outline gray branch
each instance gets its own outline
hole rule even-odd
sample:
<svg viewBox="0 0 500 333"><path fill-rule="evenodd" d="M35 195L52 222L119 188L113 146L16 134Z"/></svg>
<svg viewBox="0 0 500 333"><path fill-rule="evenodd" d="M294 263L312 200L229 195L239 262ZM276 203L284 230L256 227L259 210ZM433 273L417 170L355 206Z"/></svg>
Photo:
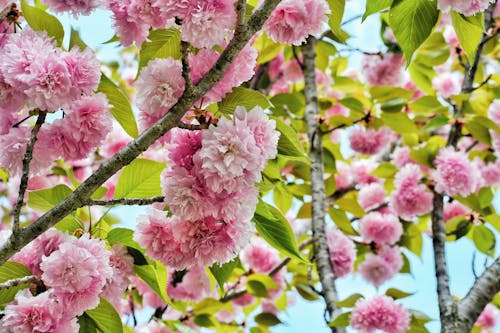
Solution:
<svg viewBox="0 0 500 333"><path fill-rule="evenodd" d="M124 166L129 164L150 146L159 138L179 123L185 113L218 82L222 79L228 68L239 53L250 40L253 35L260 30L274 8L279 4L281 0L266 0L252 15L244 29L237 29L233 38L229 43L227 47L221 54L217 62L193 89L186 89L176 105L163 117L103 164L71 194L22 231L18 237L10 237L6 244L0 249L0 264L4 263L14 254L31 241L76 209L85 206L86 202L91 196L103 183L117 172Z"/></svg>
<svg viewBox="0 0 500 333"><path fill-rule="evenodd" d="M128 198L124 198L105 200L97 200L89 199L85 201L85 206L106 206L125 205L130 206L137 205L142 206L146 205L150 205L154 203L159 203L164 202L164 196L156 196L158 197L146 198L138 198L132 199Z"/></svg>
<svg viewBox="0 0 500 333"><path fill-rule="evenodd" d="M312 202L312 228L315 259L318 272L323 291L322 295L325 300L330 320L336 317L337 313L337 309L335 303L338 299L337 292L335 286L335 277L330 257L330 253L328 247L325 226L325 210L326 198L324 180L324 167L322 137L322 133L318 119L319 115L318 94L315 71L316 69L316 56L315 52L316 40L314 36L309 36L306 44L302 46L303 60L303 71L305 86L306 109L305 114L307 125L310 146L311 170ZM340 332L341 329L332 327L332 332Z"/></svg>
<svg viewBox="0 0 500 333"><path fill-rule="evenodd" d="M3 290L29 283L36 283L40 281L38 277L33 275L32 276L28 276L17 279L10 280L0 284L0 290Z"/></svg>

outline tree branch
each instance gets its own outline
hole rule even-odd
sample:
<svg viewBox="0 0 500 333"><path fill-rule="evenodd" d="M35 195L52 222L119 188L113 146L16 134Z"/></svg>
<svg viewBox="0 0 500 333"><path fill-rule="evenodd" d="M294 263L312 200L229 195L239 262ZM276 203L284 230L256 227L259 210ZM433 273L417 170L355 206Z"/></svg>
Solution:
<svg viewBox="0 0 500 333"><path fill-rule="evenodd" d="M23 171L20 183L18 198L15 206L13 212L13 232L11 237L17 237L20 231L20 216L24 200L25 193L28 186L28 182L30 166L33 156L33 151L35 144L37 140L37 136L41 127L45 121L46 117L46 112L40 110L38 115L37 120L32 130L30 139L27 145L22 164L23 164Z"/></svg>
<svg viewBox="0 0 500 333"><path fill-rule="evenodd" d="M40 281L38 277L33 275L29 276L28 276L17 279L10 280L0 284L0 290L3 290L19 286L24 284L35 283Z"/></svg>
<svg viewBox="0 0 500 333"><path fill-rule="evenodd" d="M123 198L107 200L95 200L89 199L85 201L84 206L105 206L126 205L130 206L135 205L150 205L154 203L159 203L164 202L164 196L156 196L158 197L146 198L137 198L135 199Z"/></svg>
<svg viewBox="0 0 500 333"><path fill-rule="evenodd" d="M53 208L44 214L36 221L23 230L19 237L11 237L0 250L0 265L7 261L11 256L35 238L54 225L74 210L85 205L85 201L108 179L123 167L131 162L169 130L178 125L183 116L192 106L198 100L210 89L221 80L232 62L255 33L260 30L274 8L279 4L282 0L267 0L253 13L244 29L237 29L232 40L221 54L217 62L191 91L185 91L179 100L168 113L111 158L105 162L71 194Z"/></svg>
<svg viewBox="0 0 500 333"><path fill-rule="evenodd" d="M322 295L325 300L330 321L336 316L337 312L335 303L338 299L337 292L335 286L335 280L328 247L325 226L325 210L326 198L324 180L324 163L323 158L322 135L319 122L317 120L319 115L318 94L315 71L316 67L316 56L315 52L316 40L314 36L309 36L306 44L302 46L303 62L303 70L305 85L306 110L305 112L310 146L311 170L312 200L312 227L315 259L318 272L322 286ZM340 332L337 328L331 327L332 332Z"/></svg>

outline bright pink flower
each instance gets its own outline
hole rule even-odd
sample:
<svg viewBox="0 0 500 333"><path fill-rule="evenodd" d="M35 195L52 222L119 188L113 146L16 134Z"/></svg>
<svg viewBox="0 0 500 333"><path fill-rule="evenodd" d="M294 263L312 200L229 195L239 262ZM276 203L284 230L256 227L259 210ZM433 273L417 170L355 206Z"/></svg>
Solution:
<svg viewBox="0 0 500 333"><path fill-rule="evenodd" d="M160 8L161 14L165 20L168 20L177 18L182 19L186 16L191 5L191 0L153 0L153 5Z"/></svg>
<svg viewBox="0 0 500 333"><path fill-rule="evenodd" d="M132 0L109 0L108 4L108 8L113 12L114 26L117 36L119 36L121 44L125 46L131 46L134 42L138 45L141 45L143 41L145 41L148 36L150 26L145 21L141 21L140 18L133 17L129 11L132 4Z"/></svg>
<svg viewBox="0 0 500 333"><path fill-rule="evenodd" d="M487 9L489 5L492 0L438 0L438 8L443 11L454 10L467 16L475 15L475 14Z"/></svg>
<svg viewBox="0 0 500 333"><path fill-rule="evenodd" d="M236 21L236 14L233 0L191 0L187 14L182 21L181 32L181 38L197 48L210 48L216 45L222 45L226 36L230 35Z"/></svg>
<svg viewBox="0 0 500 333"><path fill-rule="evenodd" d="M95 9L102 4L102 0L43 0L43 2L49 6L51 10L57 13L65 12L69 12L76 16L80 14L83 15L88 15Z"/></svg>
<svg viewBox="0 0 500 333"><path fill-rule="evenodd" d="M5 117L8 115L17 113L23 106L25 102L26 97L23 92L17 89L10 84L6 82L0 69L0 117ZM0 129L0 135L2 132Z"/></svg>
<svg viewBox="0 0 500 333"><path fill-rule="evenodd" d="M445 148L440 151L434 162L436 169L432 175L436 183L436 190L441 193L445 193L450 196L454 196L458 194L465 197L475 191L480 178L480 173L476 166L469 160L466 153L462 152L456 152L451 148Z"/></svg>
<svg viewBox="0 0 500 333"><path fill-rule="evenodd" d="M413 162L410 157L410 151L409 147L405 146L401 147L396 147L394 151L391 156L392 158L393 163L399 168L403 168L406 164L413 163Z"/></svg>
<svg viewBox="0 0 500 333"><path fill-rule="evenodd" d="M392 192L390 200L391 206L399 216L406 219L410 219L415 216L425 214L431 211L433 207L433 195L426 186L419 181L423 176L421 169L416 164L406 164L396 175L394 183L396 189Z"/></svg>
<svg viewBox="0 0 500 333"><path fill-rule="evenodd" d="M377 165L373 160L365 159L361 159L363 160L358 160L354 162L351 166L351 172L355 182L360 185L365 185L373 183L378 183L382 181L375 176L370 173L376 169Z"/></svg>
<svg viewBox="0 0 500 333"><path fill-rule="evenodd" d="M384 203L386 193L384 188L382 184L377 183L373 183L368 185L362 186L358 193L358 200L361 206L364 210L368 210L376 207Z"/></svg>
<svg viewBox="0 0 500 333"><path fill-rule="evenodd" d="M118 303L122 297L129 283L129 276L133 274L134 258L127 253L127 248L121 244L116 244L111 248L110 265L113 271L112 275L107 280L102 292L102 296L114 303Z"/></svg>
<svg viewBox="0 0 500 333"><path fill-rule="evenodd" d="M327 230L327 242L329 250L330 258L334 271L335 277L342 277L352 272L354 266L354 262L356 258L356 250L354 242L350 238L345 235L338 229L330 228L332 229Z"/></svg>
<svg viewBox="0 0 500 333"><path fill-rule="evenodd" d="M209 296L211 292L210 280L204 268L196 265L188 269L186 274L183 275L181 281L174 281L174 276L173 272L169 274L169 279L167 285L167 292L170 298L177 300L192 301L197 302Z"/></svg>
<svg viewBox="0 0 500 333"><path fill-rule="evenodd" d="M377 287L381 286L384 283L394 277L395 273L391 266L385 259L378 255L371 253L367 253L364 260L358 267L358 271L367 282L371 283Z"/></svg>
<svg viewBox="0 0 500 333"><path fill-rule="evenodd" d="M95 308L99 303L99 297L107 280L111 278L113 271L110 265L110 251L107 250L104 242L97 239L90 239L87 233L79 239L73 238L59 246L59 248L47 257L43 257L40 267L43 272L42 279L46 285L52 287L54 293L63 304L68 314L76 315L80 315L86 310Z"/></svg>
<svg viewBox="0 0 500 333"><path fill-rule="evenodd" d="M49 229L30 243L19 252L15 254L12 258L13 261L19 262L27 266L33 274L39 276L43 273L40 267L43 257L49 257L54 251L58 250L60 245L69 240L69 235L61 232L55 229Z"/></svg>
<svg viewBox="0 0 500 333"><path fill-rule="evenodd" d="M387 147L388 144L392 137L392 133L389 128L383 127L377 130L371 129L367 129L363 127L357 127L352 129L349 135L349 139L351 148L355 151L362 154L368 155L372 155L377 154Z"/></svg>
<svg viewBox="0 0 500 333"><path fill-rule="evenodd" d="M76 101L82 94L87 95L92 93L98 87L101 76L100 63L96 56L89 47L84 50L80 50L78 47L74 47L68 52L63 54L62 57L67 67L70 74L71 88L73 97Z"/></svg>
<svg viewBox="0 0 500 333"><path fill-rule="evenodd" d="M56 332L75 333L79 332L79 325L76 318L71 318L65 314L66 309L51 292L45 292L35 297L31 296L30 292L20 291L16 296L15 302L9 304L5 307L4 314L0 325L3 333L43 333Z"/></svg>
<svg viewBox="0 0 500 333"><path fill-rule="evenodd" d="M491 304L488 304L484 309L478 318L475 324L475 325L479 325L484 330L492 330L495 328L500 312L497 307Z"/></svg>
<svg viewBox="0 0 500 333"><path fill-rule="evenodd" d="M131 0L131 4L127 9L129 14L132 19L137 22L141 21L149 25L154 29L164 28L167 23L166 18L161 14L162 8L158 6L158 2L149 0Z"/></svg>
<svg viewBox="0 0 500 333"><path fill-rule="evenodd" d="M441 73L433 79L432 84L437 93L444 98L448 98L452 96L460 93L463 79L463 75L455 72L452 73L446 72Z"/></svg>
<svg viewBox="0 0 500 333"><path fill-rule="evenodd" d="M170 131L170 138L167 143L166 146L168 153L168 160L167 162L169 166L176 166L184 168L190 172L194 166L193 157L201 148L202 131L192 131L175 128Z"/></svg>
<svg viewBox="0 0 500 333"><path fill-rule="evenodd" d="M253 271L261 273L269 273L273 268L277 266L280 262L279 252L273 248L268 245L263 239L257 237L253 237L251 241L241 252L240 257L244 263L250 267Z"/></svg>
<svg viewBox="0 0 500 333"><path fill-rule="evenodd" d="M149 62L147 66L142 69L136 84L138 90L137 99L137 104L141 112L156 116L158 119L169 111L172 106L176 103L181 96L184 90L185 82L182 76L182 66L180 62L172 58L162 59L158 58Z"/></svg>
<svg viewBox="0 0 500 333"><path fill-rule="evenodd" d="M457 201L452 201L454 202L446 202L444 205L443 214L443 218L445 222L446 222L455 217L460 216L465 216L471 213L471 210Z"/></svg>
<svg viewBox="0 0 500 333"><path fill-rule="evenodd" d="M360 219L360 233L365 242L374 242L378 244L395 244L400 238L403 232L403 229L401 224L396 216L391 214L383 214L376 212L371 212Z"/></svg>
<svg viewBox="0 0 500 333"><path fill-rule="evenodd" d="M391 246L385 246L379 250L378 255L386 261L394 273L395 274L399 272L403 266L404 265L404 261L400 248L397 246L389 247Z"/></svg>
<svg viewBox="0 0 500 333"><path fill-rule="evenodd" d="M362 64L362 69L367 81L369 85L375 86L380 85L391 85L396 86L402 82L403 78L402 72L403 60L401 55L389 53L382 56L374 55L368 55L364 57Z"/></svg>
<svg viewBox="0 0 500 333"><path fill-rule="evenodd" d="M483 186L492 187L500 184L500 160L498 160L492 163L487 163L487 164L481 161L478 164L478 166L482 176L482 178L484 182Z"/></svg>
<svg viewBox="0 0 500 333"><path fill-rule="evenodd" d="M353 328L360 331L368 333L372 333L378 330L388 333L405 333L410 327L410 313L400 305L396 304L393 299L384 295L380 296L376 296L370 299L361 299L357 301L351 315L350 323Z"/></svg>

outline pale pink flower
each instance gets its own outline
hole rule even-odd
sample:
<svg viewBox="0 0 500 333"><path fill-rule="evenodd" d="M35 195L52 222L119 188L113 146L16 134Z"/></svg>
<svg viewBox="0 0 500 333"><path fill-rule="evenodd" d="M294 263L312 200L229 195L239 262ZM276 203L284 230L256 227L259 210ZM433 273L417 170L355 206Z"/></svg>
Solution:
<svg viewBox="0 0 500 333"><path fill-rule="evenodd" d="M59 248L47 257L43 257L40 267L43 272L42 279L46 285L52 287L54 293L63 304L68 314L77 315L81 315L84 311L95 308L99 303L99 297L107 280L111 278L113 271L110 265L110 251L107 250L104 242L97 239L91 239L87 233L78 239L73 238L59 246Z"/></svg>
<svg viewBox="0 0 500 333"><path fill-rule="evenodd" d="M182 277L182 281L174 281L174 276L173 271L169 275L167 286L167 292L170 298L177 300L192 301L197 302L209 296L211 292L210 280L204 267L195 265L188 270Z"/></svg>
<svg viewBox="0 0 500 333"><path fill-rule="evenodd" d="M336 166L337 168L337 173L335 173L335 178L337 190L340 190L345 189L351 186L353 182L353 177L351 173L351 168L345 163L341 161L338 161Z"/></svg>
<svg viewBox="0 0 500 333"><path fill-rule="evenodd" d="M114 21L113 25L115 29L117 36L119 36L121 44L125 46L131 46L134 42L138 45L141 45L145 41L148 36L150 26L145 22L140 20L140 18L133 17L129 11L132 4L132 0L108 0L108 7L112 12Z"/></svg>
<svg viewBox="0 0 500 333"><path fill-rule="evenodd" d="M253 237L251 241L242 251L240 255L241 260L253 270L253 271L263 273L267 273L269 272L280 263L280 259L278 251L271 247L262 239L257 237Z"/></svg>
<svg viewBox="0 0 500 333"><path fill-rule="evenodd" d="M138 90L137 99L137 105L141 111L157 117L158 119L169 111L172 106L176 103L181 96L184 90L185 82L182 76L182 66L180 62L171 58L162 59L158 58L150 61L147 66L142 69L136 84Z"/></svg>
<svg viewBox="0 0 500 333"><path fill-rule="evenodd" d="M394 273L395 274L399 272L403 266L404 265L404 261L403 256L399 247L397 246L389 247L391 246L384 246L378 251L378 255L386 261Z"/></svg>
<svg viewBox="0 0 500 333"><path fill-rule="evenodd" d="M432 86L440 96L444 98L448 98L452 96L460 93L463 80L463 75L456 72L444 72L437 75L432 81Z"/></svg>
<svg viewBox="0 0 500 333"><path fill-rule="evenodd" d="M491 304L488 304L481 313L476 322L475 325L482 326L480 327L484 330L493 330L496 326L497 320L498 316L499 318L500 312L497 307Z"/></svg>
<svg viewBox="0 0 500 333"><path fill-rule="evenodd" d="M182 21L181 32L181 38L197 48L210 48L216 45L221 45L224 41L225 37L231 34L232 29L236 21L237 16L234 7L234 0L191 0L187 14Z"/></svg>
<svg viewBox="0 0 500 333"><path fill-rule="evenodd" d="M113 273L107 280L101 295L114 303L118 303L122 297L129 283L129 276L133 274L134 258L129 255L125 246L121 244L116 244L111 247L110 263Z"/></svg>
<svg viewBox="0 0 500 333"><path fill-rule="evenodd" d="M395 244L400 238L403 232L403 229L401 224L396 216L391 214L382 214L378 212L371 212L360 219L359 226L360 224L360 233L365 242L374 242L378 244Z"/></svg>
<svg viewBox="0 0 500 333"><path fill-rule="evenodd" d="M396 175L394 183L396 188L391 195L390 202L391 206L399 216L406 219L410 219L415 216L425 214L431 211L433 207L433 196L428 187L420 182L420 181L423 176L421 169L415 164L406 164Z"/></svg>
<svg viewBox="0 0 500 333"><path fill-rule="evenodd" d="M362 154L368 155L372 155L377 154L386 148L390 141L392 137L392 133L389 128L383 127L377 130L371 129L367 129L363 127L357 127L352 129L349 135L350 147L355 151Z"/></svg>
<svg viewBox="0 0 500 333"><path fill-rule="evenodd" d="M408 164L413 163L414 163L410 157L410 148L406 146L402 146L404 147L396 147L391 155L392 161L398 168L401 168Z"/></svg>
<svg viewBox="0 0 500 333"><path fill-rule="evenodd" d="M0 107L0 136L8 134L11 129L15 123L16 124L20 119L18 114L16 113L11 112L11 110L7 110ZM2 89L0 86L0 90Z"/></svg>
<svg viewBox="0 0 500 333"><path fill-rule="evenodd" d="M153 0L153 5L160 8L161 14L165 20L168 20L177 18L182 19L186 16L191 5L192 0Z"/></svg>
<svg viewBox="0 0 500 333"><path fill-rule="evenodd" d="M459 47L460 45L457 35L452 25L446 25L443 32L443 36L446 42L447 43L453 48Z"/></svg>
<svg viewBox="0 0 500 333"><path fill-rule="evenodd" d="M395 273L396 274L389 263L382 257L373 253L367 253L364 260L358 267L357 270L367 282L371 283L377 287L381 286L384 283L394 277Z"/></svg>
<svg viewBox="0 0 500 333"><path fill-rule="evenodd" d="M23 106L25 102L26 97L22 91L16 88L10 84L6 82L0 69L0 117L5 117L9 116L14 118L14 114L18 112ZM0 130L0 134L2 134L1 128Z"/></svg>
<svg viewBox="0 0 500 333"><path fill-rule="evenodd" d="M43 2L49 6L51 10L57 13L65 12L69 12L75 16L80 15L89 15L92 11L104 3L102 0L43 0Z"/></svg>
<svg viewBox="0 0 500 333"><path fill-rule="evenodd" d="M478 13L487 9L492 0L438 0L438 8L443 11L447 12L450 10L454 10L466 16L474 15Z"/></svg>
<svg viewBox="0 0 500 333"><path fill-rule="evenodd" d="M384 203L386 193L384 188L382 184L376 183L371 184L362 186L358 193L358 200L361 207L365 210L373 209L379 206Z"/></svg>
<svg viewBox="0 0 500 333"><path fill-rule="evenodd" d="M101 155L106 158L108 158L114 155L129 143L132 139L123 129L118 123L114 121L112 126L113 128L110 134L106 137L100 150Z"/></svg>
<svg viewBox="0 0 500 333"><path fill-rule="evenodd" d="M15 302L6 305L4 312L4 316L0 322L0 326L3 333L44 333L55 332L76 333L80 330L76 319L66 315L66 309L62 303L50 292L45 292L35 297L31 296L30 292L21 291L16 295Z"/></svg>
<svg viewBox="0 0 500 333"><path fill-rule="evenodd" d="M380 85L390 85L397 86L403 81L403 60L401 55L389 53L381 56L377 55L368 55L364 57L362 64L362 70L369 85L375 86Z"/></svg>
<svg viewBox="0 0 500 333"><path fill-rule="evenodd" d="M460 216L466 216L471 213L471 210L457 201L452 201L454 202L447 202L444 204L443 213L443 218L445 222L446 222L455 217Z"/></svg>
<svg viewBox="0 0 500 333"><path fill-rule="evenodd" d="M365 185L373 183L378 183L382 180L371 174L378 166L373 160L365 159L360 159L362 160L357 160L352 163L350 171L355 182L360 185Z"/></svg>
<svg viewBox="0 0 500 333"><path fill-rule="evenodd" d="M156 1L146 0L131 0L130 6L127 8L129 16L135 21L139 22L140 21L145 23L149 25L154 29L164 28L167 24L167 20L161 13L162 9Z"/></svg>
<svg viewBox="0 0 500 333"><path fill-rule="evenodd" d="M480 178L480 173L476 166L469 160L466 153L462 152L456 152L451 148L445 148L440 151L434 162L436 169L432 175L436 183L436 191L443 193L443 192L450 196L454 196L458 194L465 197L475 191Z"/></svg>
<svg viewBox="0 0 500 333"><path fill-rule="evenodd" d="M319 35L324 31L326 26L328 22L328 16L331 13L329 4L324 0L305 0L304 2L308 16L308 35Z"/></svg>
<svg viewBox="0 0 500 333"><path fill-rule="evenodd" d="M354 266L354 262L356 258L356 250L354 242L350 238L345 235L339 230L334 228L327 229L327 242L329 250L330 258L334 271L335 276L340 278L352 272Z"/></svg>
<svg viewBox="0 0 500 333"><path fill-rule="evenodd" d="M144 325L135 328L135 333L175 333L174 331L165 325L153 320Z"/></svg>
<svg viewBox="0 0 500 333"><path fill-rule="evenodd" d="M350 323L353 328L362 332L368 333L372 333L378 330L388 333L405 333L410 327L410 313L400 305L396 304L392 298L381 294L370 299L361 299L357 301L351 315Z"/></svg>
<svg viewBox="0 0 500 333"><path fill-rule="evenodd" d="M481 173L484 182L483 186L492 187L500 184L500 160L496 159L498 160L492 163L485 163L481 161L480 160L477 164Z"/></svg>
<svg viewBox="0 0 500 333"><path fill-rule="evenodd" d="M62 58L66 65L70 74L71 90L71 94L76 101L82 94L87 95L92 93L98 87L101 76L100 63L93 51L89 47L82 51L78 47L74 47L68 52L63 54Z"/></svg>

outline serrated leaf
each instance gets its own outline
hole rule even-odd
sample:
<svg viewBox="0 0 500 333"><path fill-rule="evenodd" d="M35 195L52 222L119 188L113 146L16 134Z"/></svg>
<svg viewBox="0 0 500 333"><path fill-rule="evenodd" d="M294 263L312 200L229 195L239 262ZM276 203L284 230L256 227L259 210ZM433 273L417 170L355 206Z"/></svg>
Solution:
<svg viewBox="0 0 500 333"><path fill-rule="evenodd" d="M126 246L131 247L140 251L143 251L139 244L135 241L133 239L133 230L125 228L115 228L110 231L107 235L107 240L112 247L115 244L122 244Z"/></svg>
<svg viewBox="0 0 500 333"><path fill-rule="evenodd" d="M33 209L37 210L41 212L45 212L51 209L56 205L63 200L73 192L67 185L60 184L52 188L33 191L28 192L28 206Z"/></svg>
<svg viewBox="0 0 500 333"><path fill-rule="evenodd" d="M255 296L260 297L269 297L268 290L274 290L279 288L275 281L269 276L264 274L253 274L249 276L246 282L246 287L249 293Z"/></svg>
<svg viewBox="0 0 500 333"><path fill-rule="evenodd" d="M455 31L461 46L469 59L471 63L482 36L483 30L483 17L482 13L467 17L452 10L450 14L452 22L453 27Z"/></svg>
<svg viewBox="0 0 500 333"><path fill-rule="evenodd" d="M298 139L297 133L288 125L284 123L280 118L270 117L276 121L276 128L280 133L280 137L278 143L278 150L279 154L290 156L296 156L303 157L305 153L303 148Z"/></svg>
<svg viewBox="0 0 500 333"><path fill-rule="evenodd" d="M240 265L240 263L239 258L237 258L233 260L220 266L219 264L215 264L210 267L210 271L217 281L221 289L224 288L224 283L228 280L232 273L234 269Z"/></svg>
<svg viewBox="0 0 500 333"><path fill-rule="evenodd" d="M389 23L399 44L403 50L408 65L411 61L413 54L424 41L428 38L437 22L439 17L439 13L436 1L422 0L413 0L409 1L401 0L394 0L389 13Z"/></svg>
<svg viewBox="0 0 500 333"><path fill-rule="evenodd" d="M167 282L167 270L165 266L157 262L156 265L142 265L140 266L134 265L134 270L138 277L142 279L161 299L167 303L169 303L169 299L166 292Z"/></svg>
<svg viewBox="0 0 500 333"><path fill-rule="evenodd" d="M62 25L56 17L38 8L29 5L25 0L21 0L21 6L22 14L24 18L28 23L31 28L36 31L43 31L47 32L48 36L53 37L57 42L59 46L61 45L64 37L64 30Z"/></svg>
<svg viewBox="0 0 500 333"><path fill-rule="evenodd" d="M266 96L259 92L251 89L240 87L236 87L220 102L218 104L218 112L228 115L233 114L237 106L243 106L249 111L258 105L264 109L268 108L270 105L269 101Z"/></svg>
<svg viewBox="0 0 500 333"><path fill-rule="evenodd" d="M134 138L138 137L138 130L137 125L130 102L126 94L119 88L105 75L101 73L101 80L97 90L105 94L109 102L112 106L110 112L127 134Z"/></svg>
<svg viewBox="0 0 500 333"><path fill-rule="evenodd" d="M114 194L115 198L145 198L159 196L162 194L160 183L160 175L166 166L165 163L144 159L137 159L124 168L118 180Z"/></svg>
<svg viewBox="0 0 500 333"><path fill-rule="evenodd" d="M158 58L166 58L171 57L175 59L181 59L180 46L180 30L173 28L169 29L160 29L151 31L148 37L148 41L144 42L141 47L139 57L139 62L138 73L140 73L141 69L146 66L149 61Z"/></svg>
<svg viewBox="0 0 500 333"><path fill-rule="evenodd" d="M345 234L350 235L357 236L358 234L354 229L351 224L351 222L346 213L344 210L338 209L331 207L328 211L328 213L330 217L340 230L342 230Z"/></svg>
<svg viewBox="0 0 500 333"><path fill-rule="evenodd" d="M87 310L85 313L93 320L100 332L105 333L119 333L123 332L123 327L120 316L112 305L105 299L101 297L100 302L97 308L91 310Z"/></svg>
<svg viewBox="0 0 500 333"><path fill-rule="evenodd" d="M0 266L0 283L6 282L10 280L18 279L23 277L32 275L31 271L25 266L19 263L15 262L7 262ZM12 301L19 290L23 289L29 286L28 284L23 284L25 285L21 285L2 290L0 290L0 306L1 306Z"/></svg>
<svg viewBox="0 0 500 333"><path fill-rule="evenodd" d="M409 118L407 114L402 112L392 113L384 112L381 116L382 121L389 127L394 131L400 134L414 133L418 133L418 129L416 125Z"/></svg>
<svg viewBox="0 0 500 333"><path fill-rule="evenodd" d="M363 13L362 21L363 21L369 16L376 13L388 8L392 5L393 1L394 0L367 0L366 3L366 7L364 15Z"/></svg>

